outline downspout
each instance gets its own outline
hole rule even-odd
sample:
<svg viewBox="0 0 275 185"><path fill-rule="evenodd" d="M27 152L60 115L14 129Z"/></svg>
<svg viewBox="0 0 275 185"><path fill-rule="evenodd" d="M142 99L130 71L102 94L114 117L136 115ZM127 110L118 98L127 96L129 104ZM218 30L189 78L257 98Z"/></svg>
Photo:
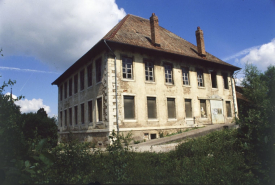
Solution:
<svg viewBox="0 0 275 185"><path fill-rule="evenodd" d="M231 77L231 85L233 98L234 110L235 118L239 117L237 115L238 110L237 105L236 96L235 85L235 81L234 76L233 78L234 72Z"/></svg>
<svg viewBox="0 0 275 185"><path fill-rule="evenodd" d="M111 49L106 42L105 38L104 41L104 42L108 48L113 54L115 58L114 62L115 72L115 89L116 105L116 116L117 132L117 138L119 135L119 130L118 115L118 107L117 92L117 76L116 61L116 56L112 50Z"/></svg>

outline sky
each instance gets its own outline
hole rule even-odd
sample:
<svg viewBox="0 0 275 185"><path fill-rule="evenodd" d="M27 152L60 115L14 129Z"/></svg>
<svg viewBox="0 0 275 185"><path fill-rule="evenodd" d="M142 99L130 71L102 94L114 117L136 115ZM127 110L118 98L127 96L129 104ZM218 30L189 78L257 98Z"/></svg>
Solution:
<svg viewBox="0 0 275 185"><path fill-rule="evenodd" d="M16 80L16 84L12 88L12 92L15 97L22 95L26 97L16 103L21 107L21 113L35 112L43 107L50 117L58 115L58 87L50 84L56 79L70 66L91 48L114 26L128 13L149 19L153 12L159 17L159 25L196 45L195 31L199 25L203 31L206 51L228 63L243 68L247 62L257 66L259 70L265 71L269 65L275 65L275 0L232 0L228 1L212 0L113 0L41 0L37 1L31 0L0 0L0 48L2 48L0 59L0 85L9 80ZM244 76L241 70L236 76L239 83ZM4 93L10 93L10 87L8 87Z"/></svg>

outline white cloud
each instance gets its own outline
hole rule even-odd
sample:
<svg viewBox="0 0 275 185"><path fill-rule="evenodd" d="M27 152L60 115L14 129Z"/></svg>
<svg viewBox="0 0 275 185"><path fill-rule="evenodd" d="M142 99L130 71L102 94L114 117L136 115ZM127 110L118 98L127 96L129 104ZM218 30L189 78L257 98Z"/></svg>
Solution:
<svg viewBox="0 0 275 185"><path fill-rule="evenodd" d="M243 63L247 63L245 62L251 63L257 66L259 69L264 70L270 65L275 65L275 39L272 40L272 41L266 44L261 45L259 48L253 49L247 55L241 59L239 60Z"/></svg>
<svg viewBox="0 0 275 185"><path fill-rule="evenodd" d="M63 70L69 66L85 53L97 42L121 19L126 15L124 9L119 9L114 0L72 0L68 1L62 0L57 1L53 0L25 1L21 0L0 0L0 40L1 46L4 50L6 55L25 55L32 56L58 69Z"/></svg>
<svg viewBox="0 0 275 185"><path fill-rule="evenodd" d="M22 99L18 101L15 101L15 104L19 106L20 106L20 111L23 113L33 112L37 112L40 108L44 108L44 109L47 113L48 115L50 112L51 111L49 106L43 104L43 100L41 99L34 99L30 100L26 99ZM17 97L17 96L13 94L12 97L14 99L18 98ZM8 93L4 94L6 95L10 95L9 91Z"/></svg>
<svg viewBox="0 0 275 185"><path fill-rule="evenodd" d="M223 61L227 61L233 59L235 59L235 62L238 62L239 61L238 58L239 57L247 54L251 51L260 47L261 46L253 46L255 47L248 48L241 51L235 54L230 56L223 59Z"/></svg>

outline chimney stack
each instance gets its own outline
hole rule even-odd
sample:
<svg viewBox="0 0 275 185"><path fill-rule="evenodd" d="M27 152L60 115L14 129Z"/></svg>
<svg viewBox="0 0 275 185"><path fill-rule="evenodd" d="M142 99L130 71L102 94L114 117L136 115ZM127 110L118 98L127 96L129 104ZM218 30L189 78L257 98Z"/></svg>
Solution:
<svg viewBox="0 0 275 185"><path fill-rule="evenodd" d="M196 33L196 37L197 45L198 54L204 58L206 55L204 42L203 31L199 28L201 27L197 27L197 29L195 33Z"/></svg>
<svg viewBox="0 0 275 185"><path fill-rule="evenodd" d="M152 13L152 16L150 18L151 36L152 43L155 47L156 46L160 47L159 29L158 17L154 14L156 13Z"/></svg>

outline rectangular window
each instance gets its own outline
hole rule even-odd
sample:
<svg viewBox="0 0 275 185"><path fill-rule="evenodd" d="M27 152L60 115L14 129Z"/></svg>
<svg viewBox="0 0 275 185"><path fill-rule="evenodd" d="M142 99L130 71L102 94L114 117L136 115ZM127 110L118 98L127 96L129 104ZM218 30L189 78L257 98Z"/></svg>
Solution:
<svg viewBox="0 0 275 185"><path fill-rule="evenodd" d="M74 106L74 111L75 125L79 124L78 123L78 107L76 106Z"/></svg>
<svg viewBox="0 0 275 185"><path fill-rule="evenodd" d="M60 127L62 127L62 111L60 111L60 116L59 114L60 118Z"/></svg>
<svg viewBox="0 0 275 185"><path fill-rule="evenodd" d="M80 90L84 90L84 83L85 85L84 80L84 68L81 72L80 70Z"/></svg>
<svg viewBox="0 0 275 185"><path fill-rule="evenodd" d="M69 122L71 126L72 124L72 108L69 108Z"/></svg>
<svg viewBox="0 0 275 185"><path fill-rule="evenodd" d="M176 118L175 102L175 98L167 98L167 103L168 115L168 119Z"/></svg>
<svg viewBox="0 0 275 185"><path fill-rule="evenodd" d="M185 110L186 118L192 118L192 103L191 99L185 99Z"/></svg>
<svg viewBox="0 0 275 185"><path fill-rule="evenodd" d="M172 69L172 65L170 64L164 64L165 74L165 82L171 84L173 83L173 78Z"/></svg>
<svg viewBox="0 0 275 185"><path fill-rule="evenodd" d="M227 117L232 117L231 108L230 101L226 101L226 107L227 113Z"/></svg>
<svg viewBox="0 0 275 185"><path fill-rule="evenodd" d="M84 121L85 116L84 111L84 104L85 103L81 104L81 123L84 124L84 123L85 119Z"/></svg>
<svg viewBox="0 0 275 185"><path fill-rule="evenodd" d="M69 96L72 96L72 78L70 78L69 81Z"/></svg>
<svg viewBox="0 0 275 185"><path fill-rule="evenodd" d="M78 91L78 75L77 73L74 77L74 93L76 94Z"/></svg>
<svg viewBox="0 0 275 185"><path fill-rule="evenodd" d="M88 115L89 119L88 117L89 121L89 122L93 122L93 118L92 105L92 101L89 101L88 104Z"/></svg>
<svg viewBox="0 0 275 185"><path fill-rule="evenodd" d="M124 57L122 59L122 66L123 74L123 78L128 79L133 79L133 62L132 58L128 58Z"/></svg>
<svg viewBox="0 0 275 185"><path fill-rule="evenodd" d="M147 107L148 115L148 119L153 119L157 118L156 103L156 98L154 97L147 97Z"/></svg>
<svg viewBox="0 0 275 185"><path fill-rule="evenodd" d="M182 73L183 81L183 85L189 85L189 69L186 67L182 67Z"/></svg>
<svg viewBox="0 0 275 185"><path fill-rule="evenodd" d="M103 121L102 116L103 118L102 111L102 97L98 98L97 99L97 109L98 117L98 121Z"/></svg>
<svg viewBox="0 0 275 185"><path fill-rule="evenodd" d="M206 106L206 100L200 100L200 108L201 116L202 118L206 118L207 117Z"/></svg>
<svg viewBox="0 0 275 185"><path fill-rule="evenodd" d="M101 58L97 59L95 63L96 65L96 82L100 82L102 77L102 73L101 75L102 71L101 66Z"/></svg>
<svg viewBox="0 0 275 185"><path fill-rule="evenodd" d="M154 81L154 67L153 63L149 61L145 61L145 77L146 81Z"/></svg>
<svg viewBox="0 0 275 185"><path fill-rule="evenodd" d="M68 98L67 97L67 82L65 82L64 87L64 99Z"/></svg>
<svg viewBox="0 0 275 185"><path fill-rule="evenodd" d="M197 71L197 76L198 86L200 87L204 87L204 80L203 75L203 71L204 70L200 69L195 70Z"/></svg>
<svg viewBox="0 0 275 185"><path fill-rule="evenodd" d="M134 96L124 96L124 118L127 119L135 119L135 111Z"/></svg>
<svg viewBox="0 0 275 185"><path fill-rule="evenodd" d="M229 89L228 84L228 75L225 73L223 73L222 76L223 76L224 86L225 89Z"/></svg>
<svg viewBox="0 0 275 185"><path fill-rule="evenodd" d="M63 85L60 85L59 89L60 95L59 93L60 99L60 101L62 101L63 93Z"/></svg>
<svg viewBox="0 0 275 185"><path fill-rule="evenodd" d="M64 110L65 118L65 126L67 126L67 110Z"/></svg>
<svg viewBox="0 0 275 185"><path fill-rule="evenodd" d="M92 86L92 64L90 64L87 68L87 73L88 83L88 87Z"/></svg>
<svg viewBox="0 0 275 185"><path fill-rule="evenodd" d="M211 72L211 76L212 88L217 88L217 83L216 72Z"/></svg>

